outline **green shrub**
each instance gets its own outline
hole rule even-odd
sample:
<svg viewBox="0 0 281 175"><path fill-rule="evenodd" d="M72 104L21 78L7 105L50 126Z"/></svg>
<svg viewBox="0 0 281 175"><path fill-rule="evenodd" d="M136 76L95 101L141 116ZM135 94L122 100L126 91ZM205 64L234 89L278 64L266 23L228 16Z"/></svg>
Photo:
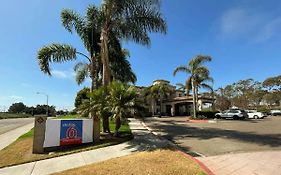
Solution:
<svg viewBox="0 0 281 175"><path fill-rule="evenodd" d="M4 119L15 118L26 118L33 117L29 114L19 114L7 113L1 112L0 115L0 119Z"/></svg>
<svg viewBox="0 0 281 175"><path fill-rule="evenodd" d="M260 112L269 113L270 111L270 109L266 106L261 106L257 108L257 111Z"/></svg>
<svg viewBox="0 0 281 175"><path fill-rule="evenodd" d="M215 114L219 111L198 111L197 114L198 116L202 116L204 119L204 117L207 118L215 118Z"/></svg>

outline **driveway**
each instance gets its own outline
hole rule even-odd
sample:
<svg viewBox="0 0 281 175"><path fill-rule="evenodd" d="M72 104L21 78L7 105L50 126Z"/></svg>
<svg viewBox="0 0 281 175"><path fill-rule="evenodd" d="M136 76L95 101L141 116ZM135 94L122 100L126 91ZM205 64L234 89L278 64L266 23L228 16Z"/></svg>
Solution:
<svg viewBox="0 0 281 175"><path fill-rule="evenodd" d="M187 151L191 151L207 156L212 156L230 153L257 152L255 151L281 150L281 117L269 117L264 119L239 121L233 120L220 120L216 123L187 123L185 117L171 117L169 118L147 118L145 122L148 126L167 139L172 141Z"/></svg>

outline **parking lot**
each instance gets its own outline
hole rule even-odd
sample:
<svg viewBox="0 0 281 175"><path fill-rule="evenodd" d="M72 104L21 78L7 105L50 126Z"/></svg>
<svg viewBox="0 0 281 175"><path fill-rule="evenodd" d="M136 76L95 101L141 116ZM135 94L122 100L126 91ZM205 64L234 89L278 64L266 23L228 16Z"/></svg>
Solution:
<svg viewBox="0 0 281 175"><path fill-rule="evenodd" d="M189 123L186 121L187 117L171 117L167 118L147 118L145 122L147 125L161 135L179 145L187 151L192 151L207 156L219 155L229 153L235 153L248 152L272 150L281 150L281 117L268 117L264 119L252 120L217 120L217 123Z"/></svg>

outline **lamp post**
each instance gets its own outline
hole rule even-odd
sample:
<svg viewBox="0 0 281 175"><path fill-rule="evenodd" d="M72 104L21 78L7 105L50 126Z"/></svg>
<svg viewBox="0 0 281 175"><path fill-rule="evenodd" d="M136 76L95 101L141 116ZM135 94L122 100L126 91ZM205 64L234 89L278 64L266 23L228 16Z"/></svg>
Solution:
<svg viewBox="0 0 281 175"><path fill-rule="evenodd" d="M48 98L49 98L48 94L40 92L37 92L37 94L45 95L46 97L46 105L47 103L46 110L46 115L48 118Z"/></svg>

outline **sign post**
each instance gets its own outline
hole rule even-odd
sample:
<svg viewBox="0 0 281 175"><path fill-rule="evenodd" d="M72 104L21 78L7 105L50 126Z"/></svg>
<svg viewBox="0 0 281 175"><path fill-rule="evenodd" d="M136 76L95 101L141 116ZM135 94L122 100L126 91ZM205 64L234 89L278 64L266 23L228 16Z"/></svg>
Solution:
<svg viewBox="0 0 281 175"><path fill-rule="evenodd" d="M33 153L44 153L44 146L43 148L45 137L45 128L47 117L45 116L35 116L34 132L33 143Z"/></svg>

